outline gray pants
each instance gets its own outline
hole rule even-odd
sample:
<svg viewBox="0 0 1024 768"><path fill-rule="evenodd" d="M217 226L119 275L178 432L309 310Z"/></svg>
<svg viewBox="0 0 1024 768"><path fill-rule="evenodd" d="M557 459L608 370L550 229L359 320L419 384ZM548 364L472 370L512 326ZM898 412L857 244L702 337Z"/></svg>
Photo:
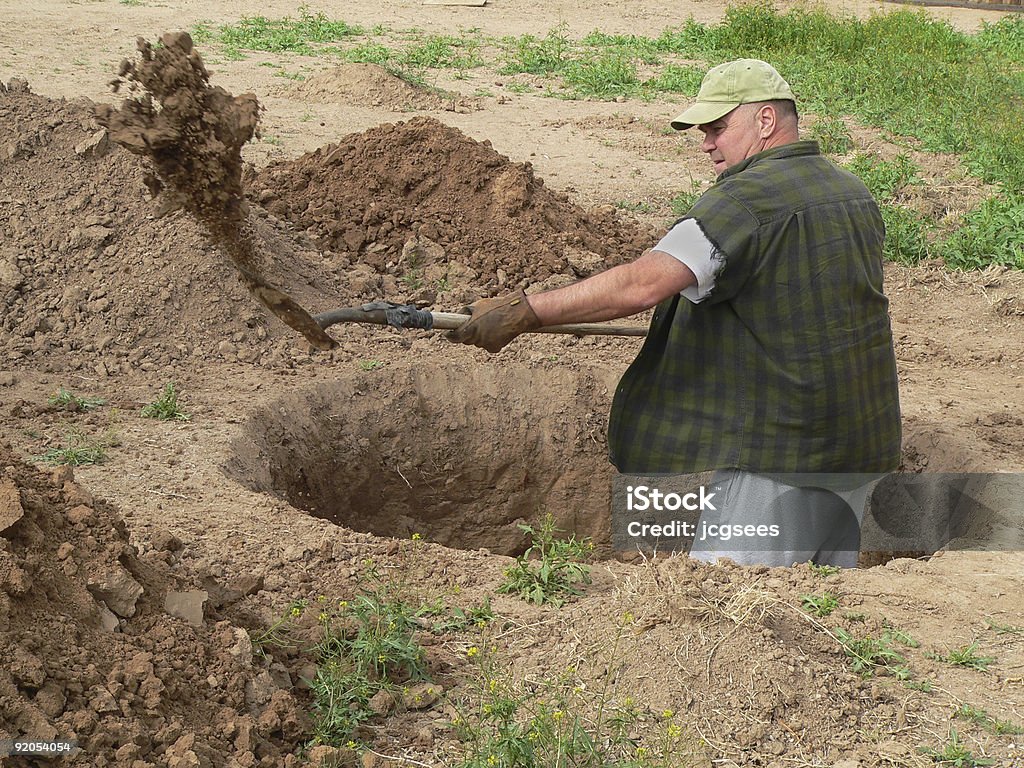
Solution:
<svg viewBox="0 0 1024 768"><path fill-rule="evenodd" d="M856 568L860 546L860 525L873 488L884 475L837 475L767 476L736 470L718 470L711 478L710 487L716 494L716 509L701 511L690 556L707 563L724 556L744 565L786 566L811 561L817 564Z"/></svg>

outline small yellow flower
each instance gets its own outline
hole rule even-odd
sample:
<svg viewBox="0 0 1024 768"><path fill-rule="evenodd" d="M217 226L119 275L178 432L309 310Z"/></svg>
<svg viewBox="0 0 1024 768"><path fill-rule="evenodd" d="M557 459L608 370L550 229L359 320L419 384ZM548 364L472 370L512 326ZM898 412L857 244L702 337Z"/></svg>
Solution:
<svg viewBox="0 0 1024 768"><path fill-rule="evenodd" d="M297 617L301 615L302 611L301 607L296 606L292 608L290 612L293 617Z"/></svg>
<svg viewBox="0 0 1024 768"><path fill-rule="evenodd" d="M646 757L648 753L648 749L645 747L637 747L636 754L637 758L642 759Z"/></svg>
<svg viewBox="0 0 1024 768"><path fill-rule="evenodd" d="M672 709L665 709L662 713L662 717L665 719L671 719L675 714Z"/></svg>
<svg viewBox="0 0 1024 768"><path fill-rule="evenodd" d="M418 541L422 540L422 537L420 533L416 532L414 532L411 537L412 541Z"/></svg>
<svg viewBox="0 0 1024 768"><path fill-rule="evenodd" d="M321 594L316 597L318 602L324 602L327 600L327 596L322 594Z"/></svg>
<svg viewBox="0 0 1024 768"><path fill-rule="evenodd" d="M344 600L340 600L338 604L340 609L347 609L349 605L348 601Z"/></svg>
<svg viewBox="0 0 1024 768"><path fill-rule="evenodd" d="M679 738L682 734L682 730L680 726L676 724L672 724L668 726L667 731L668 736L673 739Z"/></svg>
<svg viewBox="0 0 1024 768"><path fill-rule="evenodd" d="M349 740L346 745L349 749L356 749L358 745L355 741L351 740Z"/></svg>
<svg viewBox="0 0 1024 768"><path fill-rule="evenodd" d="M490 765L493 766L498 764L498 760L496 756L492 754L493 755L489 755L487 762L489 766Z"/></svg>
<svg viewBox="0 0 1024 768"><path fill-rule="evenodd" d="M556 722L560 722L564 716L564 712L561 710L556 710L552 713L552 717Z"/></svg>
<svg viewBox="0 0 1024 768"><path fill-rule="evenodd" d="M498 681L494 679L490 679L488 685L490 693L496 693L498 689Z"/></svg>
<svg viewBox="0 0 1024 768"><path fill-rule="evenodd" d="M320 623L327 623L329 620L329 614L325 611L321 611L318 616Z"/></svg>
<svg viewBox="0 0 1024 768"><path fill-rule="evenodd" d="M634 705L634 699L628 695L624 700L623 705L627 708L632 708Z"/></svg>
<svg viewBox="0 0 1024 768"><path fill-rule="evenodd" d="M625 611L622 616L622 621L623 625L629 625L634 623L635 619L634 614L629 611Z"/></svg>
<svg viewBox="0 0 1024 768"><path fill-rule="evenodd" d="M386 662L387 658L385 654L379 654L378 657L378 663L383 664Z"/></svg>
<svg viewBox="0 0 1024 768"><path fill-rule="evenodd" d="M473 658L479 653L479 649L475 646L471 646L473 647L468 648L466 652L467 658Z"/></svg>

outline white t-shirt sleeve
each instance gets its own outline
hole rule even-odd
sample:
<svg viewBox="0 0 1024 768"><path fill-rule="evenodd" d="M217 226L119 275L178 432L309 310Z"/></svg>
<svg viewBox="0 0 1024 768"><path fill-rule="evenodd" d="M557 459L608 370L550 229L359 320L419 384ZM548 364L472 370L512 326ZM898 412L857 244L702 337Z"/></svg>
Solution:
<svg viewBox="0 0 1024 768"><path fill-rule="evenodd" d="M714 287L716 273L723 267L723 257L703 232L695 219L685 219L673 227L652 249L671 255L689 268L697 279L697 283L681 291L680 295L696 304L708 297Z"/></svg>

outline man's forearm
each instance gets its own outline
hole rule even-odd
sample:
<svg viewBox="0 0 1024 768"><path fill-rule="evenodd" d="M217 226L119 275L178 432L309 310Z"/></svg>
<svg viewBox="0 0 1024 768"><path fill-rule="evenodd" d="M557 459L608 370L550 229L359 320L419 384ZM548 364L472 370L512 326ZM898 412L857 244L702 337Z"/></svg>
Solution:
<svg viewBox="0 0 1024 768"><path fill-rule="evenodd" d="M544 325L611 320L635 314L654 306L664 299L697 282L691 270L669 254L649 250L633 262L612 268L581 281L561 288L529 296L529 303Z"/></svg>

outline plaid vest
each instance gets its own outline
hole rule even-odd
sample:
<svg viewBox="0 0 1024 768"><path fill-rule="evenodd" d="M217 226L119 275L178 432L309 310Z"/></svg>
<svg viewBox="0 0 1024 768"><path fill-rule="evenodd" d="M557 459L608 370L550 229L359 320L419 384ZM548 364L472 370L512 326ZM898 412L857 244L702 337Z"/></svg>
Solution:
<svg viewBox="0 0 1024 768"><path fill-rule="evenodd" d="M722 262L711 294L698 305L674 295L657 306L644 346L619 383L612 404L608 434L610 459L622 473L693 472L729 467L756 472L886 472L899 464L901 435L897 374L886 297L883 292L882 245L885 231L877 205L858 178L823 158L815 141L800 141L759 153L726 170L683 219L695 219Z"/></svg>

